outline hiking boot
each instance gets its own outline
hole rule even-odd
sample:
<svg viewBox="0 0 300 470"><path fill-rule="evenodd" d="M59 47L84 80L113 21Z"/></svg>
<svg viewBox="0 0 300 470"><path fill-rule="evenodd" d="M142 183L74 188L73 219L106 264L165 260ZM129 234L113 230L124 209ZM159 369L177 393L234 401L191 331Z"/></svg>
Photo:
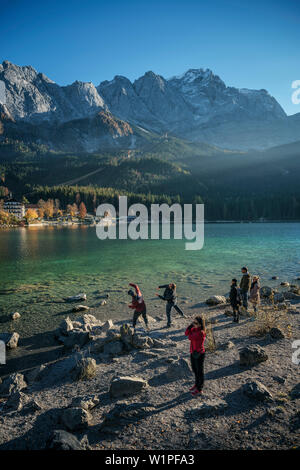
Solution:
<svg viewBox="0 0 300 470"><path fill-rule="evenodd" d="M188 390L192 392L197 388L196 385L194 385Z"/></svg>
<svg viewBox="0 0 300 470"><path fill-rule="evenodd" d="M196 387L195 390L191 393L193 397L200 396L202 394L202 390L198 390Z"/></svg>

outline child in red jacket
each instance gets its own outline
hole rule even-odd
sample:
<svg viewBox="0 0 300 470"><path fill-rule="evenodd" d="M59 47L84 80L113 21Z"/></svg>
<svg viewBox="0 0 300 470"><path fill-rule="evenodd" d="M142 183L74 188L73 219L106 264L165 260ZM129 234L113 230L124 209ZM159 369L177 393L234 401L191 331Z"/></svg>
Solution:
<svg viewBox="0 0 300 470"><path fill-rule="evenodd" d="M193 396L201 395L202 391L204 382L204 363L205 355L204 342L206 337L205 322L203 318L199 316L196 316L192 324L187 328L185 334L190 341L191 364L192 368L195 375L195 384L190 390Z"/></svg>
<svg viewBox="0 0 300 470"><path fill-rule="evenodd" d="M137 284L130 283L129 285L133 287L135 290L135 294L132 289L128 291L128 295L132 295L132 303L128 307L134 309L133 322L133 327L135 331L136 325L137 319L138 319L140 315L142 315L146 326L146 330L149 331L148 320L146 312L146 305L143 298L142 294Z"/></svg>

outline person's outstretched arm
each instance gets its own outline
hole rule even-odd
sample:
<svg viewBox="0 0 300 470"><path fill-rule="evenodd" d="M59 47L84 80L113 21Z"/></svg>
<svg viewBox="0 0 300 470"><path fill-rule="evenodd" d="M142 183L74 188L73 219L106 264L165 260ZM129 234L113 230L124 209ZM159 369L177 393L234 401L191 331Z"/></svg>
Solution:
<svg viewBox="0 0 300 470"><path fill-rule="evenodd" d="M131 283L128 284L131 286L135 289L137 296L141 296L142 295L140 290L137 284Z"/></svg>

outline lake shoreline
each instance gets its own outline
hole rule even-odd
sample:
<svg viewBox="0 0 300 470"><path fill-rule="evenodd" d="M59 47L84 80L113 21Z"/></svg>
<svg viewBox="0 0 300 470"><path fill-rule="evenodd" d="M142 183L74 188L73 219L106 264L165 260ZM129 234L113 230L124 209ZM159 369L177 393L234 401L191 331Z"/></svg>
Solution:
<svg viewBox="0 0 300 470"><path fill-rule="evenodd" d="M296 368L290 357L290 344L299 331L300 303L286 309L287 320L292 326L292 338L273 339L267 335L259 338L250 334L256 323L251 316L242 317L239 324L233 323L226 304L213 307L203 306L186 312L187 318L183 319L174 314L171 329L165 329L166 319L155 317L150 320L150 333L145 333L142 322L138 325L135 343L126 343L128 337L120 335L120 328L125 321L103 322L97 310L71 321L63 320L58 330L49 332L68 344L74 328L90 339L75 351L61 348L57 356L41 355L35 367L20 369L16 384L17 393L2 398L0 404L0 450L39 450L51 447L56 430L63 430L68 438L74 437L82 450L123 449L131 450L140 449L232 449L264 450L271 449L292 449L300 445L297 422L299 397ZM204 312L210 333L206 342L204 397L193 398L188 390L193 383L193 375L189 365L189 342L183 332L194 316ZM248 347L256 348L265 355L263 360L248 366L239 364L240 351ZM128 382L113 392L113 381L124 376ZM252 383L266 388L250 395ZM88 376L81 376L89 363Z"/></svg>
<svg viewBox="0 0 300 470"><path fill-rule="evenodd" d="M90 227L95 228L97 225L97 223L76 223L76 222L64 224L49 222L51 223L47 223L31 224L22 226L18 225L0 225L0 230L13 229L19 229L28 228L26 229L35 228L63 228L86 227ZM205 225L214 224L276 224L280 223L281 224L300 223L300 219L298 220L223 220L212 220L214 221L206 220L204 222ZM151 219L147 222L151 225ZM172 220L169 224L173 225ZM193 220L193 223L196 223L196 220ZM130 222L127 223L130 224Z"/></svg>

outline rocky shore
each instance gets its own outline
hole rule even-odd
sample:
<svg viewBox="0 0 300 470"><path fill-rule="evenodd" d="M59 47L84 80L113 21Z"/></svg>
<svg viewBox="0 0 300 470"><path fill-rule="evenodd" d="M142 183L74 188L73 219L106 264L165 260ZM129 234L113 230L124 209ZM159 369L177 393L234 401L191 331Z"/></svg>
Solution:
<svg viewBox="0 0 300 470"><path fill-rule="evenodd" d="M300 411L299 365L292 361L292 342L299 338L300 303L296 292L291 300L278 298L274 305L269 302L270 292L265 288L263 304L257 317L248 314L237 324L232 322L231 311L223 296L213 296L208 303L190 307L187 320L175 317L171 328L167 330L161 318L150 318L151 331L146 333L141 322L135 335L127 322L102 321L83 307L80 316L73 321L67 316L53 334L58 344L63 344L62 355L55 361L42 363L37 367L15 372L2 378L0 385L0 449L256 449L288 449L299 448ZM189 343L183 333L192 316L203 312L207 321L208 332L205 367L206 379L203 397L193 398L189 392L193 377L189 363Z"/></svg>

